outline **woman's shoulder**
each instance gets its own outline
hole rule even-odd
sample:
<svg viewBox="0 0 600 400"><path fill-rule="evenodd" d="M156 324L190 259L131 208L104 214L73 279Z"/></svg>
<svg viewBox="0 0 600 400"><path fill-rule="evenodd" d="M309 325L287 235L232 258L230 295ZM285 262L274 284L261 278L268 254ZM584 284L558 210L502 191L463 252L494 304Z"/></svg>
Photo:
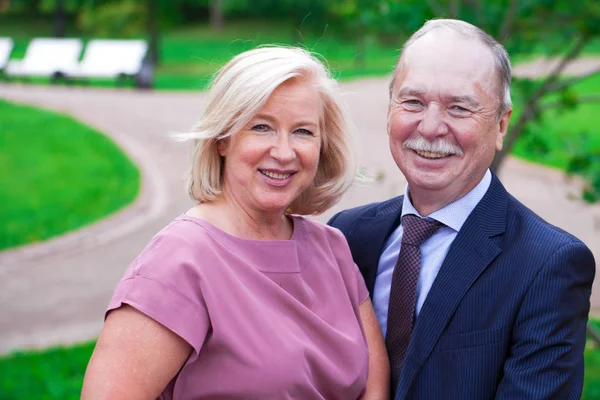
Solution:
<svg viewBox="0 0 600 400"><path fill-rule="evenodd" d="M205 249L214 239L209 224L201 219L192 217L182 214L174 219L166 226L157 233L152 239L149 245L163 248L183 250L187 249L192 250Z"/></svg>
<svg viewBox="0 0 600 400"><path fill-rule="evenodd" d="M156 234L134 260L131 265L133 273L152 274L172 273L178 270L196 270L198 265L203 265L202 261L208 259L217 252L218 242L203 221L189 217L184 214L174 219Z"/></svg>
<svg viewBox="0 0 600 400"><path fill-rule="evenodd" d="M301 225L302 229L306 235L320 237L326 240L331 244L347 246L346 240L342 232L338 229L315 220L300 216L293 215L295 226Z"/></svg>

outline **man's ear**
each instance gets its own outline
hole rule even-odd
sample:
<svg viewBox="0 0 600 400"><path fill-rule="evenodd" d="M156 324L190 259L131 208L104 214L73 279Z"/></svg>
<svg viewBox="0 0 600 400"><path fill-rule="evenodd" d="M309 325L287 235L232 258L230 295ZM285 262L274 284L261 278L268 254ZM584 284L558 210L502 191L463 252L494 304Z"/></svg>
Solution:
<svg viewBox="0 0 600 400"><path fill-rule="evenodd" d="M389 137L390 134L391 124L390 116L391 112L391 100L388 105L387 113L386 118L386 131Z"/></svg>
<svg viewBox="0 0 600 400"><path fill-rule="evenodd" d="M390 126L389 111L388 114L386 122L386 131L389 137L390 133Z"/></svg>
<svg viewBox="0 0 600 400"><path fill-rule="evenodd" d="M219 153L220 156L225 157L229 146L228 147L229 142L228 138L224 138L226 139L219 139L217 142L217 149Z"/></svg>
<svg viewBox="0 0 600 400"><path fill-rule="evenodd" d="M496 151L502 150L503 144L504 139L507 133L508 128L511 116L512 116L512 108L510 108L502 116L497 123L499 124L498 127L499 131L496 140Z"/></svg>

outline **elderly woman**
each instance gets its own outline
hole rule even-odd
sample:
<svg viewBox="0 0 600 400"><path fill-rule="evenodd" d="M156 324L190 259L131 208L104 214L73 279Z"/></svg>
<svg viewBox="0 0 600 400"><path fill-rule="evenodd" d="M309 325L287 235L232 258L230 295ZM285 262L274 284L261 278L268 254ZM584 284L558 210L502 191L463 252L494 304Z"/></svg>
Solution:
<svg viewBox="0 0 600 400"><path fill-rule="evenodd" d="M192 134L184 135L195 143L188 190L198 204L164 228L131 264L116 289L108 309L105 324L84 378L83 399L330 399L388 398L389 385L386 349L366 289L343 235L337 230L298 216L321 213L338 200L353 178L346 117L334 93L335 84L322 64L307 52L296 48L270 47L244 52L224 66L212 84L204 114Z"/></svg>

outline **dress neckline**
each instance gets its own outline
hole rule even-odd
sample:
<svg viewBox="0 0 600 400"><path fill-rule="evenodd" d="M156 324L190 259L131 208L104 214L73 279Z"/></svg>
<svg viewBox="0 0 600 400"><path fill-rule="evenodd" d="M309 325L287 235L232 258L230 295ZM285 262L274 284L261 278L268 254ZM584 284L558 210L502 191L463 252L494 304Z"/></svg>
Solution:
<svg viewBox="0 0 600 400"><path fill-rule="evenodd" d="M303 218L296 215L286 215L292 223L292 236L288 239L270 239L266 240L241 238L226 232L204 219L183 213L175 219L178 220L188 220L201 226L217 236L241 243L253 243L257 244L276 243L288 243L291 241L297 241L301 236L301 232L303 228Z"/></svg>

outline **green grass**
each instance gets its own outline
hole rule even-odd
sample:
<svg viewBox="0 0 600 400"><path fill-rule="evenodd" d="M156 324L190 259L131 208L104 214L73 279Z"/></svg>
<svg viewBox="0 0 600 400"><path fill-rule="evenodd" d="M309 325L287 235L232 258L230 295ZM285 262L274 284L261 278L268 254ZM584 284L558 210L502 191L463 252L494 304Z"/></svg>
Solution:
<svg viewBox="0 0 600 400"><path fill-rule="evenodd" d="M585 377L582 398L584 400L600 399L600 348L594 347L593 343L589 342L585 354ZM600 331L600 320L596 319L590 319L590 323L595 329Z"/></svg>
<svg viewBox="0 0 600 400"><path fill-rule="evenodd" d="M91 128L64 115L0 100L0 172L0 227L0 250L49 238L85 225L101 218L121 208L135 199L140 185L139 171L110 139Z"/></svg>
<svg viewBox="0 0 600 400"><path fill-rule="evenodd" d="M17 352L0 359L0 400L45 400L56 399L64 400L79 399L85 369L92 353L95 342L90 342L70 347L58 347L36 352Z"/></svg>
<svg viewBox="0 0 600 400"><path fill-rule="evenodd" d="M71 347L60 347L34 352L19 352L0 358L0 400L62 400L79 399L85 369L94 348L95 342L88 342ZM582 400L592 400L600 398L600 350L589 345L585 352L585 370L584 387ZM598 321L593 322L600 328Z"/></svg>
<svg viewBox="0 0 600 400"><path fill-rule="evenodd" d="M160 44L160 65L155 72L154 87L158 89L177 90L203 90L215 72L235 55L260 45L271 44L290 45L295 43L295 34L289 23L283 22L275 23L271 21L234 21L227 24L222 32L216 34L206 24L177 28L163 33ZM325 57L335 78L344 79L366 76L380 76L392 71L399 46L384 46L373 40L368 41L364 58L365 62L361 65L355 42L341 37L324 27L322 32L302 32L302 46ZM15 41L15 47L10 59L21 59L24 55L29 41L35 36L48 36L52 26L43 20L39 24L25 23L19 19L0 16L0 36L11 36ZM93 82L94 85L107 86L115 85L113 81L100 80ZM71 27L70 36L83 36L76 34ZM36 79L35 83L48 81Z"/></svg>
<svg viewBox="0 0 600 400"><path fill-rule="evenodd" d="M259 24L238 22L229 26L222 34L216 35L207 27L189 28L165 34L162 41L162 64L157 72L156 81L156 88L193 89L203 87L215 71L235 55L260 45L269 44L279 44L288 45L294 43L294 35L288 25ZM334 76L342 79L359 76L382 75L392 71L397 53L394 48L384 47L374 41L368 42L364 65L360 65L355 43L342 40L331 32L325 31L318 35L303 33L302 46L325 57ZM257 30L257 25L262 28Z"/></svg>

